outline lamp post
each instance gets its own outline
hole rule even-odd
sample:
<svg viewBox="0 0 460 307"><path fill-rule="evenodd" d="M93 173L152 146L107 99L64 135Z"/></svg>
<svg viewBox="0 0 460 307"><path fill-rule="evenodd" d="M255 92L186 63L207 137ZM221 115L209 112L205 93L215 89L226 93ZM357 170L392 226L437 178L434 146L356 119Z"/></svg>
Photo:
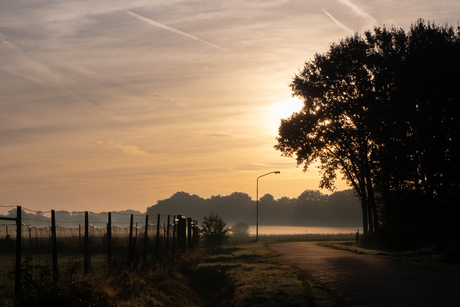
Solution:
<svg viewBox="0 0 460 307"><path fill-rule="evenodd" d="M257 200L256 205L256 241L258 241L258 205L259 201L258 194L258 182L259 178L266 176L273 173L276 174L280 174L280 171L274 171L262 175L258 177L257 178L256 183L257 181L256 188L256 196Z"/></svg>

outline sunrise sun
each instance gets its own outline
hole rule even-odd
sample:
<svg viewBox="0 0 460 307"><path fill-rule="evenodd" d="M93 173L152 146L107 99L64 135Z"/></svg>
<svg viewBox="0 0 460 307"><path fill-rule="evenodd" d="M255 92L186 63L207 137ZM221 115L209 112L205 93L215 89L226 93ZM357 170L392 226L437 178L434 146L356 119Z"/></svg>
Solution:
<svg viewBox="0 0 460 307"><path fill-rule="evenodd" d="M291 98L275 103L268 107L269 120L267 126L268 124L269 134L277 135L281 119L290 117L293 113L301 110L303 103L300 99L295 97L291 97Z"/></svg>

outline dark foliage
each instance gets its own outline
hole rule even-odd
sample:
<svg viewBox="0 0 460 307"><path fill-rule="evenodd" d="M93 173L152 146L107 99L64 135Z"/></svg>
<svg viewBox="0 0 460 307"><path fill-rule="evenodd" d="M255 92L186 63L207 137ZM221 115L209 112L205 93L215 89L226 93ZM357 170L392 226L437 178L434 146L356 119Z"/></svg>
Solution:
<svg viewBox="0 0 460 307"><path fill-rule="evenodd" d="M299 165L303 164L305 169L315 161L319 161L322 174L321 187L334 190L334 182L339 172L361 198L363 228L366 234L384 228L384 234L397 233L409 237L411 241L442 242L458 237L459 229L455 225L454 213L460 191L460 172L459 147L460 92L458 88L460 81L460 30L447 25L442 27L419 19L409 30L380 28L365 32L363 36L355 35L332 45L326 54L317 54L294 79L291 85L294 95L304 99L304 108L281 123L276 149L280 150L284 156L295 157Z"/></svg>
<svg viewBox="0 0 460 307"><path fill-rule="evenodd" d="M247 223L241 222L236 222L231 228L231 230L232 236L239 237L248 237L249 235L249 226Z"/></svg>
<svg viewBox="0 0 460 307"><path fill-rule="evenodd" d="M282 197L276 200L271 194L266 194L259 199L259 220L261 225L321 226L338 227L356 227L361 223L359 200L351 190L335 192L331 195L322 194L319 190L306 190L297 198ZM236 192L226 196L216 196L206 199L183 192L178 192L168 199L162 200L147 209L147 214L174 212L189 216L207 216L213 211L229 223L242 222L251 225L255 225L256 201L251 199L248 194Z"/></svg>
<svg viewBox="0 0 460 307"><path fill-rule="evenodd" d="M204 245L207 248L212 250L218 248L222 245L228 241L230 229L226 225L223 219L216 214L212 213L207 217L202 217L205 219L202 223L202 227L200 230L200 235L202 236Z"/></svg>

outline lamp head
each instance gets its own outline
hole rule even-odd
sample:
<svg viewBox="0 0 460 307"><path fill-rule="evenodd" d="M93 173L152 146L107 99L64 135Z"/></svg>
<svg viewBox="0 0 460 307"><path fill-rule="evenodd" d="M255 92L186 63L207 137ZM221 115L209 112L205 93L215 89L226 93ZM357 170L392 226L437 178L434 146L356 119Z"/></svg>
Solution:
<svg viewBox="0 0 460 307"><path fill-rule="evenodd" d="M277 174L280 174L280 171L276 171L273 173Z"/></svg>

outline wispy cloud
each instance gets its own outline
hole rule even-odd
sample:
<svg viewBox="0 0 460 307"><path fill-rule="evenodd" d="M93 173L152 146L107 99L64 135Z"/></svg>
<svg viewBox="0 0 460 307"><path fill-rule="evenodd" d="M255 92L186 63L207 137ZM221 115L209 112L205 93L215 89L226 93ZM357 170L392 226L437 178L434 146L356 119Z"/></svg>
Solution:
<svg viewBox="0 0 460 307"><path fill-rule="evenodd" d="M66 68L70 71L76 74L95 80L103 82L108 82L113 84L117 86L134 92L134 91L138 92L139 90L131 83L120 78L113 77L100 74L94 72L72 64L62 64L62 66ZM161 98L163 96L154 92L148 91L144 91L148 94L157 98Z"/></svg>
<svg viewBox="0 0 460 307"><path fill-rule="evenodd" d="M361 17L369 21L369 23L376 24L377 22L377 20L375 18L363 11L357 6L347 0L337 0L341 3L349 7L355 13Z"/></svg>
<svg viewBox="0 0 460 307"><path fill-rule="evenodd" d="M123 152L130 155L143 156L147 156L150 154L149 153L141 149L137 146L131 145L124 145L114 141L115 140L112 140L107 142L99 141L96 143L103 145L107 145L110 147L119 149Z"/></svg>
<svg viewBox="0 0 460 307"><path fill-rule="evenodd" d="M25 79L49 89L66 94L74 99L86 101L91 103L98 107L100 107L98 102L83 96L74 91L66 85L70 82L64 77L59 74L54 72L45 65L27 56L19 47L8 41L2 33L0 33L0 54L2 54L0 61L0 68L12 74Z"/></svg>
<svg viewBox="0 0 460 307"><path fill-rule="evenodd" d="M262 163L252 163L253 165L262 166L272 166L267 164Z"/></svg>
<svg viewBox="0 0 460 307"><path fill-rule="evenodd" d="M323 8L323 12L327 15L339 26L343 29L350 32L352 32L354 31L347 27L346 26L336 19L329 13L325 10Z"/></svg>
<svg viewBox="0 0 460 307"><path fill-rule="evenodd" d="M187 37L194 40L199 41L206 44L210 46L226 52L230 52L230 51L226 49L206 41L192 35L176 29L168 26L161 23L145 17L141 16L130 11L127 11L128 14L137 19L147 23L161 28L174 33Z"/></svg>

